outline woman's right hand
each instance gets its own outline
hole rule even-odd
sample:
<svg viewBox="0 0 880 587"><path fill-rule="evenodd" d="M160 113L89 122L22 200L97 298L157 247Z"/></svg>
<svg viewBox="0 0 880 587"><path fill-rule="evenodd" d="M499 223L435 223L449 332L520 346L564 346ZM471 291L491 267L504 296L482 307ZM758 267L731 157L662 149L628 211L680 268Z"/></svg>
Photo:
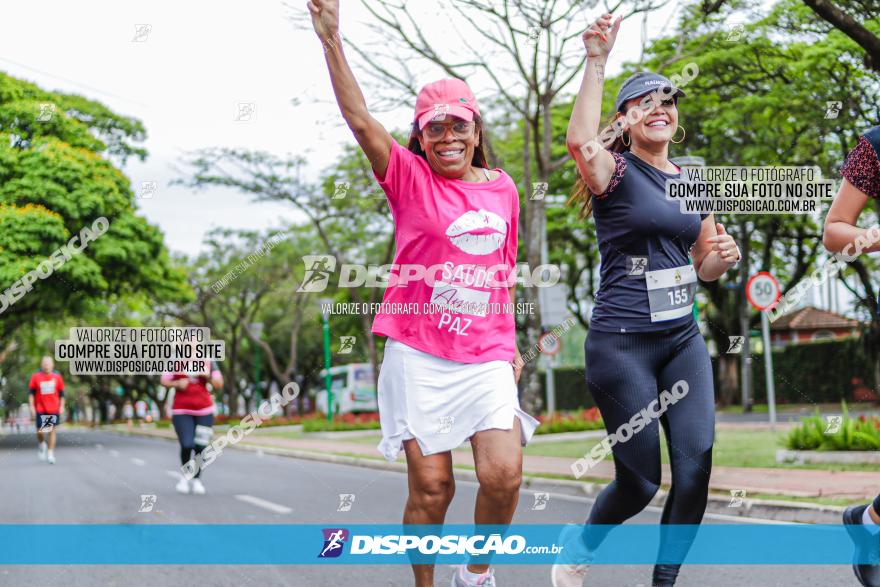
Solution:
<svg viewBox="0 0 880 587"><path fill-rule="evenodd" d="M609 12L600 17L583 33L582 38L587 54L588 58L607 57L613 47L622 20L622 16L613 21L613 17Z"/></svg>
<svg viewBox="0 0 880 587"><path fill-rule="evenodd" d="M314 29L323 42L336 37L338 33L339 17L339 4L338 0L310 0L307 4L311 17Z"/></svg>

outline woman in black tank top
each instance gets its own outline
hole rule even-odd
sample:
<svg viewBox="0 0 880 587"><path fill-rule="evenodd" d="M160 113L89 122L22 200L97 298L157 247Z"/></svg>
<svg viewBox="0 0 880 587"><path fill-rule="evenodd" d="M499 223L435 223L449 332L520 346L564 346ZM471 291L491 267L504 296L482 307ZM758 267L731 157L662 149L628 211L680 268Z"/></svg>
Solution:
<svg viewBox="0 0 880 587"><path fill-rule="evenodd" d="M576 526L562 540L567 544L551 573L554 587L581 585L592 557L610 527L641 513L661 486L659 426L664 426L673 478L660 523L671 525L661 534L660 558L677 564L656 564L652 584L659 587L672 586L706 508L714 433L714 388L709 354L692 313L697 280L715 281L740 260L737 245L711 214L681 214L677 203L665 199L665 183L679 177L680 169L668 160L669 144L681 129L676 101L685 94L671 80L654 73L638 72L625 81L617 97L613 131L599 135L604 67L621 22L606 13L583 36L587 57L586 69L568 129L567 146L578 167L579 179L571 202L581 205L582 216L594 215L601 259L600 283L585 348L587 386L602 414L609 437L572 466L576 478L585 475L591 467L602 462L609 449L614 456L615 478L598 496L584 527Z"/></svg>

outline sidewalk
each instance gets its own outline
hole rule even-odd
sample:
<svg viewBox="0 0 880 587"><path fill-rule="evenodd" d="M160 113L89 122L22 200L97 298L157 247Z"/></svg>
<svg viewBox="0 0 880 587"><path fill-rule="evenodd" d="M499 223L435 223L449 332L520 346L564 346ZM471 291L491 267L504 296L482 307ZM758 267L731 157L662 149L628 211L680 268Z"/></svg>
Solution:
<svg viewBox="0 0 880 587"><path fill-rule="evenodd" d="M832 472L820 470L807 470L760 468L712 467L710 489L727 493L731 490L745 490L747 494L761 493L785 495L796 497L834 497L873 498L880 490L880 473L856 472ZM299 440L265 437L249 438L245 442L253 445L268 446L326 453L343 453L375 458L379 454L374 447L360 443L327 440L309 439ZM573 459L560 457L536 456L524 455L523 470L526 474L554 475L572 478L571 466ZM589 478L610 480L614 478L614 466L612 461L603 461L588 472ZM474 468L473 455L468 451L453 451L453 465ZM663 477L666 482L672 478L668 465L663 465Z"/></svg>
<svg viewBox="0 0 880 587"><path fill-rule="evenodd" d="M768 494L807 498L824 497L850 498L854 500L874 498L880 490L880 473L844 471L836 472L823 470L729 467L717 466L712 469L710 489L717 492L728 493L732 490L743 490L747 495ZM260 434L251 434L239 444L254 447L277 448L324 454L343 454L385 461L373 445L363 443L322 438L291 439ZM523 472L527 475L553 475L572 480L572 458L524 455ZM611 480L614 476L614 464L610 461L603 462L589 470L588 477L592 480ZM473 468L474 464L471 451L453 451L453 465ZM166 429L136 429L131 432L144 435L174 438L174 431ZM672 478L668 466L663 465L663 479L666 484ZM123 433L126 427L112 428ZM402 455L398 462L403 462Z"/></svg>

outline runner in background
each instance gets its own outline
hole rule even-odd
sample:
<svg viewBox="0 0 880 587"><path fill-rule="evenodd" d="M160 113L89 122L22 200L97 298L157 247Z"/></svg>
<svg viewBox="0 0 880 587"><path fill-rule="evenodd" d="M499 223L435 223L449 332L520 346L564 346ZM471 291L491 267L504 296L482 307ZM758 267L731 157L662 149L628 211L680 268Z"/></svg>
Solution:
<svg viewBox="0 0 880 587"><path fill-rule="evenodd" d="M179 441L181 466L186 465L190 460L195 459L195 474L192 482L182 475L175 488L180 493L206 494L206 490L200 478L201 471L199 454L211 442L214 407L213 397L208 384L216 391L223 387L223 377L219 370L208 361L202 361L204 369L192 372L163 373L160 380L162 386L173 388L174 394L171 411L173 425Z"/></svg>
<svg viewBox="0 0 880 587"><path fill-rule="evenodd" d="M38 458L51 464L55 464L56 429L60 422L60 416L64 411L65 406L64 395L64 383L61 374L54 370L54 362L51 356L44 356L41 361L41 370L32 375L29 385L29 404L31 417L35 420L37 438L39 447ZM48 445L45 438L48 434Z"/></svg>
<svg viewBox="0 0 880 587"><path fill-rule="evenodd" d="M403 518L404 524L442 524L455 490L451 451L469 439L479 483L474 518L476 524L509 525L517 507L522 471L522 450L538 423L520 408L516 383L521 369L513 313L487 310L514 301L519 209L519 194L514 180L500 169L490 169L482 147L482 121L475 96L463 80L445 79L426 85L418 94L407 147L400 146L370 112L344 54L339 29L339 2L327 0L313 0L307 4L322 45L338 105L386 195L395 226L395 267L447 268L441 281L440 271L385 289L383 306L414 304L429 310L405 315L382 310L374 318L372 332L388 337L377 384L382 437L379 449L389 461L406 454L409 492ZM485 560L456 567L450 582L454 587L495 586L494 571ZM412 565L417 587L434 586L434 567L430 564ZM490 268L489 278L476 283L474 268ZM461 304L467 307L432 311L431 304Z"/></svg>
<svg viewBox="0 0 880 587"><path fill-rule="evenodd" d="M138 426L142 428L147 415L147 411L148 407L146 402L141 399L136 401L134 406L135 410L135 415L138 421Z"/></svg>
<svg viewBox="0 0 880 587"><path fill-rule="evenodd" d="M128 429L132 429L134 410L130 400L126 400L123 406L123 418L126 422Z"/></svg>
<svg viewBox="0 0 880 587"><path fill-rule="evenodd" d="M855 255L854 244L856 240L866 238L868 230L856 226L858 219L868 202L880 198L880 125L865 132L859 139L858 143L848 155L841 169L843 181L825 219L823 243L828 252ZM857 533L867 531L875 537L875 549L873 553L857 553L857 560L871 559L880 561L880 494L871 504L847 507L843 515L843 521L849 532L856 540L857 547L864 543L857 538ZM854 564L853 569L858 580L866 587L880 587L880 565ZM875 252L880 250L880 243L876 243L859 252ZM880 312L880 301L878 301L878 312Z"/></svg>

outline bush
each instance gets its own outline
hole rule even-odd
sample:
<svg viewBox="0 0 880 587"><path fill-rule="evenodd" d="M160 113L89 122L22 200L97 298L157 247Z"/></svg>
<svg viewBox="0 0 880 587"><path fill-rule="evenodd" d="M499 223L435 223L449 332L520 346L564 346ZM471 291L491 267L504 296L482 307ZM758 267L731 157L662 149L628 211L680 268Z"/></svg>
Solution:
<svg viewBox="0 0 880 587"><path fill-rule="evenodd" d="M855 399L854 392L860 382L866 382L869 388L873 379L873 366L864 349L864 345L856 338L842 340L801 343L774 350L772 356L777 403L816 403L837 402ZM766 403L766 390L764 372L764 355L753 355L752 364L754 403Z"/></svg>
<svg viewBox="0 0 880 587"><path fill-rule="evenodd" d="M554 368L554 384L556 400L556 409L561 410L578 410L595 406L592 395L589 391L585 379L585 372L583 368ZM546 373L542 371L539 378L542 396L546 408Z"/></svg>
<svg viewBox="0 0 880 587"><path fill-rule="evenodd" d="M860 391L873 386L873 363L862 342L856 338L841 340L801 343L773 350L776 401L780 404L813 402L817 403L838 402L842 400L875 401L876 397L870 394L859 398ZM591 407L595 404L585 381L585 372L583 368L556 368L554 372L556 407L560 410L574 410ZM753 399L754 403L766 403L766 396L763 353L752 357ZM715 390L717 395L719 389L717 357L712 357ZM546 377L542 371L540 379L541 393L546 405Z"/></svg>
<svg viewBox="0 0 880 587"><path fill-rule="evenodd" d="M265 427L284 426L300 424L303 419L299 416L294 416L296 415L287 417L285 416L280 416L274 417L268 420L264 420L260 426Z"/></svg>
<svg viewBox="0 0 880 587"><path fill-rule="evenodd" d="M844 401L842 405L843 413L839 430L833 433L824 432L829 428L830 422L819 414L818 409L815 416L802 419L801 424L790 432L785 441L786 447L792 450L864 451L880 449L880 418L873 416L869 418L861 416L857 419L850 418Z"/></svg>
<svg viewBox="0 0 880 587"><path fill-rule="evenodd" d="M301 417L295 414L291 416L275 416L269 419L263 419L259 426L260 427L287 426L299 424L309 416ZM214 418L214 425L227 425L231 427L239 425L242 419L238 417L232 417L224 415L219 415ZM260 417L258 411L256 416Z"/></svg>
<svg viewBox="0 0 880 587"><path fill-rule="evenodd" d="M319 413L302 419L303 432L349 431L352 430L366 430L379 429L380 427L378 411L358 414L349 413L335 416L332 421L328 422L325 415Z"/></svg>
<svg viewBox="0 0 880 587"><path fill-rule="evenodd" d="M579 411L554 414L552 418L548 418L544 415L539 416L540 425L535 432L537 434L544 434L604 429L604 424L599 413L598 408L593 407Z"/></svg>

